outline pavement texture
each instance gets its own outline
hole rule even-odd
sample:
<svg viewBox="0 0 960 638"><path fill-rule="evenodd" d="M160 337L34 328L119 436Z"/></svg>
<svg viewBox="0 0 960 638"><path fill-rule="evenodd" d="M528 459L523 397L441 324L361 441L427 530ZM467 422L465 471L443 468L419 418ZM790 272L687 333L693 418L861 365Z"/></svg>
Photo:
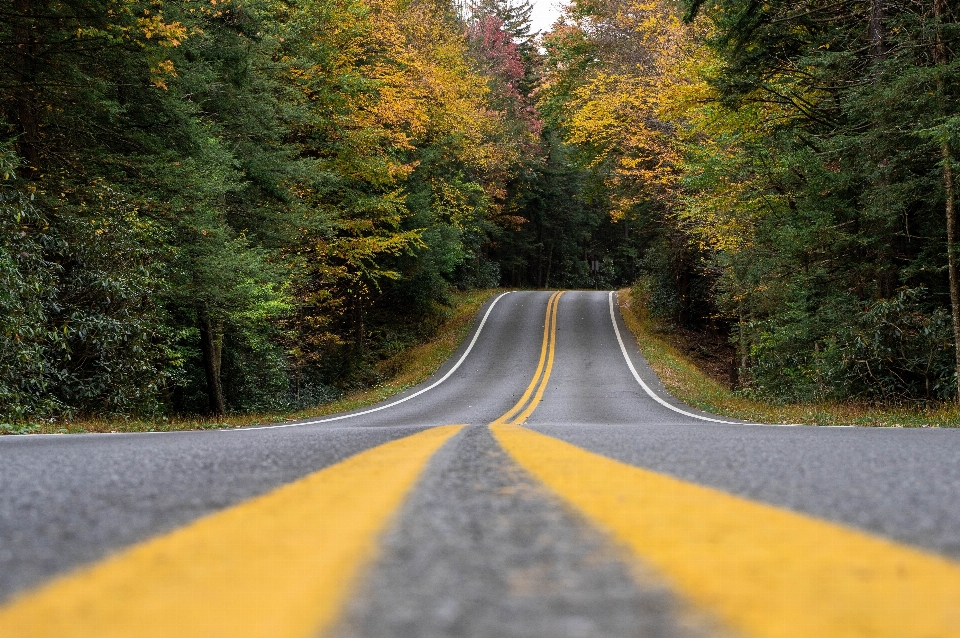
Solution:
<svg viewBox="0 0 960 638"><path fill-rule="evenodd" d="M0 602L8 601L50 579L316 472L361 452L440 424L468 424L436 453L387 530L332 633L342 638L366 636L720 636L719 625L693 608L654 571L625 556L623 549L536 481L501 448L486 426L517 403L538 366L549 292L513 292L490 301L477 316L488 320L430 380L382 404L413 395L457 368L444 382L404 403L335 421L316 419L278 428L151 434L0 437ZM543 399L525 425L531 429L616 460L908 544L956 561L960 555L960 431L770 426L706 421L671 410L646 394L629 371L615 333L607 292L567 292L559 299L555 360ZM617 315L616 319L629 357L643 380L665 403L695 415L717 419L686 406L666 393Z"/></svg>
<svg viewBox="0 0 960 638"><path fill-rule="evenodd" d="M292 429L279 436L271 430L248 432L216 431L134 434L3 437L0 446L0 600L72 568L100 559L112 551L176 528L202 516L234 505L377 445L417 432L424 428L421 427Z"/></svg>
<svg viewBox="0 0 960 638"><path fill-rule="evenodd" d="M584 638L591 636L649 637L660 636L707 637L709 625L690 611L655 577L632 572L617 547L535 482L500 449L486 427L472 426L448 443L436 457L382 545L380 559L374 564L334 635L343 638L465 636Z"/></svg>

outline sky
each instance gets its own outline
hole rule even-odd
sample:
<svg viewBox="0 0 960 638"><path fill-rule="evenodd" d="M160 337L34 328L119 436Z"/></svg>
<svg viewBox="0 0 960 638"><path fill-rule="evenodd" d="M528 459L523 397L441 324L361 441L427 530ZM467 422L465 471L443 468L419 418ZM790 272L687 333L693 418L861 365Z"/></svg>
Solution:
<svg viewBox="0 0 960 638"><path fill-rule="evenodd" d="M559 5L563 4L562 0L534 0L533 4L534 6L532 14L532 30L545 32L549 30L560 13Z"/></svg>

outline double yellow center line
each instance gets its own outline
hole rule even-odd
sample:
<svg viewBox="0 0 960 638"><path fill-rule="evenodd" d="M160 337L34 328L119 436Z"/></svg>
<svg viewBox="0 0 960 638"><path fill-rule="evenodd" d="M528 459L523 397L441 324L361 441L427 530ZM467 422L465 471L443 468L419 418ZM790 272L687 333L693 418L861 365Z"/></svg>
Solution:
<svg viewBox="0 0 960 638"><path fill-rule="evenodd" d="M564 291L553 292L548 301L545 319L542 346L537 368L530 383L518 402L509 410L489 425L494 426L504 424L518 425L523 423L533 412L541 400L547 386L553 365L555 353L557 328L557 309L560 298Z"/></svg>

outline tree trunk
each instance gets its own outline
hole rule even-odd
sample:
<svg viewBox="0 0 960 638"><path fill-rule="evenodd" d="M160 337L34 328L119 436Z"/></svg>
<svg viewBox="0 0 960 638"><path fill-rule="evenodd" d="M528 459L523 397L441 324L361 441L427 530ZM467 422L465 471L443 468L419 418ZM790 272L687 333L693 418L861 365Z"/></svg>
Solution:
<svg viewBox="0 0 960 638"><path fill-rule="evenodd" d="M949 139L945 139L941 144L942 172L944 186L947 241L949 288L952 315L952 320L955 350L955 369L957 385L957 395L956 400L960 403L960 278L958 280L956 247L957 235L956 200L956 190L953 166L953 154ZM934 61L937 66L945 66L949 61L949 54L944 37L942 26L948 19L949 8L947 0L934 0L934 17L938 21L936 41L934 48ZM944 88L942 78L938 82L938 91L941 95L942 103Z"/></svg>
<svg viewBox="0 0 960 638"><path fill-rule="evenodd" d="M871 0L871 10L869 24L869 37L871 45L871 54L875 57L881 57L884 55L885 41L883 25L884 6L885 0Z"/></svg>
<svg viewBox="0 0 960 638"><path fill-rule="evenodd" d="M737 390L739 386L739 375L740 357L738 348L734 348L728 365L728 379L731 390Z"/></svg>
<svg viewBox="0 0 960 638"><path fill-rule="evenodd" d="M551 240L550 249L548 255L546 274L544 285L545 288L549 288L549 282L551 273L552 259L554 244Z"/></svg>
<svg viewBox="0 0 960 638"><path fill-rule="evenodd" d="M222 336L217 334L207 311L202 309L198 314L202 355L207 385L208 402L210 411L214 416L221 417L225 414L225 402L222 388L221 379Z"/></svg>
<svg viewBox="0 0 960 638"><path fill-rule="evenodd" d="M691 285L691 273L682 255L678 255L677 266L678 271L676 279L680 305L677 320L680 326L687 326L690 322L692 318L691 313L692 308L690 291Z"/></svg>
<svg viewBox="0 0 960 638"><path fill-rule="evenodd" d="M747 367L749 363L749 349L746 331L746 322L742 306L740 307L738 319L738 338L736 350L734 358L736 368L736 387L740 388L744 376L747 372ZM736 365L737 358L740 365Z"/></svg>
<svg viewBox="0 0 960 638"><path fill-rule="evenodd" d="M958 279L956 247L957 235L956 200L954 175L952 165L953 158L949 143L944 143L942 147L943 165L943 176L945 192L945 208L947 232L948 269L949 277L949 290L952 314L953 333L955 345L955 369L957 377L957 401L960 402L960 279Z"/></svg>
<svg viewBox="0 0 960 638"><path fill-rule="evenodd" d="M362 303L361 301L355 299L354 334L354 343L357 357L361 357L364 349L365 332L364 321L364 313Z"/></svg>
<svg viewBox="0 0 960 638"><path fill-rule="evenodd" d="M35 27L31 18L31 0L16 0L15 9L17 13L13 35L15 41L18 87L14 90L15 100L12 115L20 133L16 145L18 154L26 161L20 170L23 177L31 178L38 174L40 161L39 146L39 129L36 84L38 45Z"/></svg>
<svg viewBox="0 0 960 638"><path fill-rule="evenodd" d="M543 280L543 250L544 246L543 237L543 225L541 221L538 221L538 237L537 260L537 275L536 279L537 283L536 285L538 289L542 289L544 285Z"/></svg>

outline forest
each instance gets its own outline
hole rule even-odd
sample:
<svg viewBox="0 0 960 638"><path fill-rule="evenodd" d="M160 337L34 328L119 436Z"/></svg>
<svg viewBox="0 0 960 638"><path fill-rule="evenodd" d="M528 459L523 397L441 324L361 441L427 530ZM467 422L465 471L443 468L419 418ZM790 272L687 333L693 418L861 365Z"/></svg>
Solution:
<svg viewBox="0 0 960 638"><path fill-rule="evenodd" d="M943 0L573 0L549 32L533 33L526 0L10 0L0 13L0 421L238 413L311 407L379 381L375 363L431 335L455 291L491 288L634 288L660 323L718 337L729 360L728 382L738 393L772 402L858 401L889 406L957 401L960 364L960 284L957 261L957 174L960 168L960 7Z"/></svg>

